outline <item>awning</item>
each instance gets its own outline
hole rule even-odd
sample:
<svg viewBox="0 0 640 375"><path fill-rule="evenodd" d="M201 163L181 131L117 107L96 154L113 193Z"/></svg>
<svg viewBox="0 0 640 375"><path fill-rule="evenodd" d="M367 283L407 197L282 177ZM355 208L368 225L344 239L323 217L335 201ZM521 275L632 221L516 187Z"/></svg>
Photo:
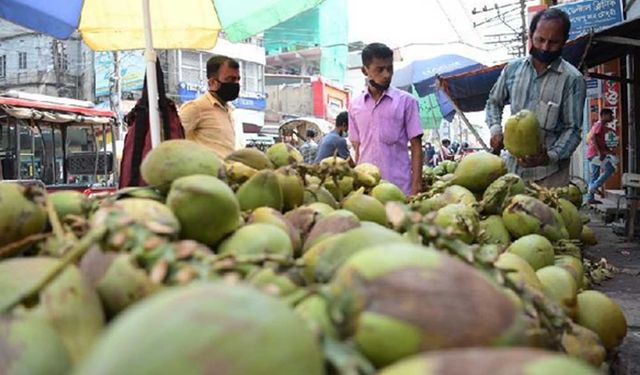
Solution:
<svg viewBox="0 0 640 375"><path fill-rule="evenodd" d="M614 25L590 35L585 35L567 43L563 51L563 57L575 66L591 68L611 60L625 56L640 47L640 17ZM461 110L470 112L483 110L490 91L497 80L505 64L501 64L492 67L475 70L467 73L439 78L440 87L456 102Z"/></svg>
<svg viewBox="0 0 640 375"><path fill-rule="evenodd" d="M6 97L0 97L0 112L4 112L8 115L20 119L30 119L60 124L67 124L72 123L80 125L106 125L115 122L115 114L111 111L94 108L88 108L54 104L16 98Z"/></svg>
<svg viewBox="0 0 640 375"><path fill-rule="evenodd" d="M501 64L475 70L460 74L441 77L438 80L439 86L458 106L464 112L483 111L490 92L506 63ZM586 35L568 42L563 49L563 58L578 68L582 61L589 44L590 37Z"/></svg>

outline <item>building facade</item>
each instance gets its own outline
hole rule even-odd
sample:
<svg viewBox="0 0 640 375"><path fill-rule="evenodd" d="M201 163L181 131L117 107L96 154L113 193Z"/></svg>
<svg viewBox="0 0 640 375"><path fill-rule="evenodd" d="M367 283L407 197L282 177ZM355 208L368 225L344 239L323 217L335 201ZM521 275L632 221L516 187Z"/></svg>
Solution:
<svg viewBox="0 0 640 375"><path fill-rule="evenodd" d="M0 91L13 90L46 95L93 101L93 86L94 82L93 65L93 52L78 38L61 41L40 33L36 33L0 19Z"/></svg>

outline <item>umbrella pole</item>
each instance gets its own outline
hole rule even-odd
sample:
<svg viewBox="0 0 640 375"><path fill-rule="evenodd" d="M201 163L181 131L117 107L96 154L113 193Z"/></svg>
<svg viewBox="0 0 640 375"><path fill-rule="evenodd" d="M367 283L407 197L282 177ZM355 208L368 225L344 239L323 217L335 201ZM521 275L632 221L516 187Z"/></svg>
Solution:
<svg viewBox="0 0 640 375"><path fill-rule="evenodd" d="M151 142L152 148L160 144L160 119L158 105L158 87L156 71L156 65L157 55L153 47L153 43L151 23L150 7L149 0L142 0L143 10L145 43L145 57L147 76L147 92L149 111Z"/></svg>

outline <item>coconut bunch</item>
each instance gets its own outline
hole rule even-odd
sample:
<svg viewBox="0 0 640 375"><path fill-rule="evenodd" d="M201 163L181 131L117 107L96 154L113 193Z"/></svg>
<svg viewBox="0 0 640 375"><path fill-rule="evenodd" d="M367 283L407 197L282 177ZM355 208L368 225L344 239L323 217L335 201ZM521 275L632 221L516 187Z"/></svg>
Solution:
<svg viewBox="0 0 640 375"><path fill-rule="evenodd" d="M562 212L513 176L505 174L503 162L485 154L471 154L423 193L409 200L398 187L382 179L376 166L364 164L352 169L341 158L331 157L314 166L303 163L299 151L280 143L263 153L254 149L237 150L224 161L193 142L179 140L164 142L148 154L140 168L148 187L124 189L108 196L88 198L71 192L49 193L13 184L0 184L0 246L0 356L11 374L210 374L361 374L386 373L421 374L424 364L439 366L435 373L495 374L514 365L547 373L591 374L604 361L606 352L619 344L627 329L619 307L605 295L586 289L579 239L571 239ZM456 373L445 363L456 360L461 365ZM246 347L260 348L247 357Z"/></svg>

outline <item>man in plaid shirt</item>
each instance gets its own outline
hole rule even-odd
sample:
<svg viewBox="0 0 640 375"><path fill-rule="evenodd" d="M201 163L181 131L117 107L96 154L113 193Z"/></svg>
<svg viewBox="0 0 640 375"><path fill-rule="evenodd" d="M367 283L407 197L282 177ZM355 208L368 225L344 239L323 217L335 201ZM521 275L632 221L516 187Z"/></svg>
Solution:
<svg viewBox="0 0 640 375"><path fill-rule="evenodd" d="M497 153L503 148L502 121L502 110L508 102L514 114L526 108L537 114L544 140L539 154L521 159L517 159L509 154L507 158L507 167L510 172L519 174L525 181L534 181L541 185L549 187L563 186L569 183L569 170L570 158L581 141L581 129L586 92L586 85L581 73L561 57L562 49L568 38L571 24L567 15L559 9L552 8L539 11L531 21L529 33L531 44L530 55L512 62L505 67L491 92L485 108L486 121L490 128L492 149Z"/></svg>

